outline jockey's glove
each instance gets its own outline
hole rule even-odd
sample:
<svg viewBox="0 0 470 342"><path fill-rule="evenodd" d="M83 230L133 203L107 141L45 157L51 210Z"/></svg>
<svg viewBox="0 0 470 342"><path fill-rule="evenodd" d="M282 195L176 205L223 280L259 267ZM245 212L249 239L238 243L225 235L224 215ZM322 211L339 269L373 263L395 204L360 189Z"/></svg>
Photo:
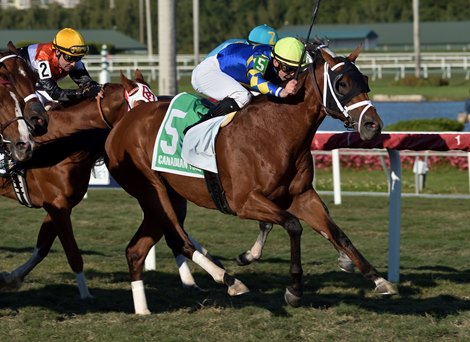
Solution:
<svg viewBox="0 0 470 342"><path fill-rule="evenodd" d="M85 97L96 97L101 90L101 85L95 82L90 82L80 86L80 91L82 96Z"/></svg>

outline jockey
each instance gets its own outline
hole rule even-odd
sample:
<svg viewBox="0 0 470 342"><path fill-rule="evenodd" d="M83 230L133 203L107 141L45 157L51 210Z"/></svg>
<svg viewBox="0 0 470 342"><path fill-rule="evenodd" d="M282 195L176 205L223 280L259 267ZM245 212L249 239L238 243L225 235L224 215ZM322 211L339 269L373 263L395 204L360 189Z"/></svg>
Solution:
<svg viewBox="0 0 470 342"><path fill-rule="evenodd" d="M38 96L43 104L46 105L51 102L58 102L67 101L90 97L95 97L100 93L101 87L98 83L92 80L81 60L88 52L88 48L82 35L72 28L64 28L57 33L52 42L29 45L20 49L20 55L26 60L28 64L37 76L37 82L36 87ZM80 87L77 89L63 89L58 86L57 82L68 76Z"/></svg>
<svg viewBox="0 0 470 342"><path fill-rule="evenodd" d="M254 92L283 98L296 93L297 80L292 79L299 64L306 65L305 57L300 64L303 53L304 44L297 39L292 37L281 38L273 47L266 45L230 44L216 55L203 60L192 72L192 86L196 91L219 101L208 113L212 117L227 114L240 109L247 105L251 100ZM283 81L288 81L284 87L280 86Z"/></svg>
<svg viewBox="0 0 470 342"><path fill-rule="evenodd" d="M238 38L230 39L222 43L206 55L206 58L216 55L223 49L230 44L237 43L249 44L256 45L262 44L267 45L274 46L278 39L278 35L275 29L265 24L256 27L251 30L249 34L248 39L240 39Z"/></svg>

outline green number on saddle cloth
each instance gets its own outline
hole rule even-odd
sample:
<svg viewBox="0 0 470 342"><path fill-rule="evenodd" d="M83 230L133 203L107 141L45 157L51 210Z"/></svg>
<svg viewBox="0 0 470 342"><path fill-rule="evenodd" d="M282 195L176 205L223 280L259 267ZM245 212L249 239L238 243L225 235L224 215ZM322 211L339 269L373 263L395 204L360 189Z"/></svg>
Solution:
<svg viewBox="0 0 470 342"><path fill-rule="evenodd" d="M186 93L182 93L175 96L172 101L167 112L157 135L153 154L152 169L171 173L194 177L203 178L203 171L185 162L181 156L181 149L184 136L183 132L185 128L199 121L200 117L208 112L208 108L203 105L199 96Z"/></svg>
<svg viewBox="0 0 470 342"><path fill-rule="evenodd" d="M269 59L265 56L262 55L260 56L255 57L254 62L254 68L264 74L266 70L269 63Z"/></svg>

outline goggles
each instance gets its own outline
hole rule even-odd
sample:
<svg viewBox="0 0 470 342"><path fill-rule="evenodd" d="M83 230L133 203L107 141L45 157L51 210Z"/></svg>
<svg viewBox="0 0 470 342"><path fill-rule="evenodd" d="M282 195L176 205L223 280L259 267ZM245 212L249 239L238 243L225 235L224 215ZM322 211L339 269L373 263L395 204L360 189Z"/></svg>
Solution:
<svg viewBox="0 0 470 342"><path fill-rule="evenodd" d="M82 56L74 56L68 55L64 53L62 53L62 55L65 61L70 63L73 62L77 62L81 60L82 58Z"/></svg>
<svg viewBox="0 0 470 342"><path fill-rule="evenodd" d="M282 62L278 60L279 65L278 70L282 70L284 73L289 74L294 73L297 69L297 67L291 66Z"/></svg>
<svg viewBox="0 0 470 342"><path fill-rule="evenodd" d="M59 50L65 53L69 53L73 55L82 55L82 56L88 53L89 47L86 45L79 45L71 46L70 48L66 48L55 44L53 45Z"/></svg>

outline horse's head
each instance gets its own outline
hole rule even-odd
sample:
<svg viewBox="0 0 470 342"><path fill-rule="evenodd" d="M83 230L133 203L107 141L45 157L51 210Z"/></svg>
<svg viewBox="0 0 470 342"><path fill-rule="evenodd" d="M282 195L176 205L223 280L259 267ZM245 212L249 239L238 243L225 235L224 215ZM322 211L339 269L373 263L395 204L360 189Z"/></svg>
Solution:
<svg viewBox="0 0 470 342"><path fill-rule="evenodd" d="M150 102L157 101L157 99L153 92L150 89L149 84L145 81L143 76L139 69L135 70L134 80L129 79L121 72L120 76L121 80L121 84L123 85L125 92L125 98L128 104L129 110L135 107L139 104L145 102Z"/></svg>
<svg viewBox="0 0 470 342"><path fill-rule="evenodd" d="M322 95L322 103L327 114L335 118L342 120L347 128L353 128L359 132L361 139L366 140L371 140L380 134L383 127L383 123L368 96L369 89L367 77L361 73L354 63L360 52L360 47L356 48L348 57L340 57L336 56L322 45L315 47L315 53L319 50L324 61L323 68L323 85L321 93Z"/></svg>
<svg viewBox="0 0 470 342"><path fill-rule="evenodd" d="M17 161L25 161L31 158L34 144L32 140L27 121L23 115L24 104L21 98L16 91L11 85L9 81L0 79L0 138L1 152L7 155L8 159L13 159Z"/></svg>
<svg viewBox="0 0 470 342"><path fill-rule="evenodd" d="M48 117L44 107L39 100L35 92L35 88L36 78L33 72L28 66L25 60L19 56L16 48L10 41L8 44L9 51L0 52L0 74L4 80L9 81L16 90L18 95L22 98L25 104L24 115L31 133L34 136L39 136L47 132Z"/></svg>

